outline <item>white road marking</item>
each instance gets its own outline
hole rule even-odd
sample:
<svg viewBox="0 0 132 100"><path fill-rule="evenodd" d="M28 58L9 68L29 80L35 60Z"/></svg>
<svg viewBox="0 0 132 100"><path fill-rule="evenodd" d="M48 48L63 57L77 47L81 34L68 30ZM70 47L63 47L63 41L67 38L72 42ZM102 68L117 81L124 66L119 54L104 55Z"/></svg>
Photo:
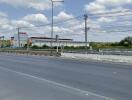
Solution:
<svg viewBox="0 0 132 100"><path fill-rule="evenodd" d="M109 97L103 96L98 94L83 90L76 88L66 85L52 81L42 78L38 77L28 74L20 72L10 69L2 67L0 67L0 69L11 72L18 74L22 76L26 76L27 77L32 78L46 82L60 87L70 89L74 91L78 92L85 95L89 96L92 95L90 96L95 96L101 98L105 100L117 100Z"/></svg>

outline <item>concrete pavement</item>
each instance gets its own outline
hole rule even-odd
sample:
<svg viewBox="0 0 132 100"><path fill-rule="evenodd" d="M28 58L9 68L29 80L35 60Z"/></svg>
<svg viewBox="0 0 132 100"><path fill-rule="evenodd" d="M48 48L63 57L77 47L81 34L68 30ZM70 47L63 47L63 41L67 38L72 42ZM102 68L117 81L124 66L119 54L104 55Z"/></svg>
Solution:
<svg viewBox="0 0 132 100"><path fill-rule="evenodd" d="M63 53L62 52L61 57L68 58L77 59L90 60L94 60L103 61L112 62L123 63L127 63L132 64L132 56L120 55L105 55L101 54L103 55L99 54L86 54L72 53Z"/></svg>

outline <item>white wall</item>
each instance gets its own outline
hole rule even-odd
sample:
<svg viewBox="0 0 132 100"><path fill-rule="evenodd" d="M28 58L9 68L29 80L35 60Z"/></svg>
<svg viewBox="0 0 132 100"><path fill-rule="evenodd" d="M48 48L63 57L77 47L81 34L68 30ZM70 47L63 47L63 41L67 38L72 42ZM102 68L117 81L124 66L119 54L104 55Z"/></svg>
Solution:
<svg viewBox="0 0 132 100"><path fill-rule="evenodd" d="M61 46L75 46L73 47L81 46L85 46L85 43L83 42L62 42L56 43L58 42L53 42L53 46L58 46L56 45ZM43 42L45 41L41 42L33 42L32 45L42 46L45 45L50 46L51 44L51 42L45 42L47 41ZM88 45L89 47L89 44Z"/></svg>

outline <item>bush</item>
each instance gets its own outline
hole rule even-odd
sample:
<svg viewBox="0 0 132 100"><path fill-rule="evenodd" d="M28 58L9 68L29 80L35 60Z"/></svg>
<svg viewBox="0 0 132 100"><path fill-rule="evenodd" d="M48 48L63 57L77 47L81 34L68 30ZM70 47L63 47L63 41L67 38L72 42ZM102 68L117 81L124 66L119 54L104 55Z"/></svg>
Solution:
<svg viewBox="0 0 132 100"><path fill-rule="evenodd" d="M35 45L30 48L34 49L38 49L41 48L36 45Z"/></svg>
<svg viewBox="0 0 132 100"><path fill-rule="evenodd" d="M42 49L49 49L50 47L46 45L44 45L43 44Z"/></svg>

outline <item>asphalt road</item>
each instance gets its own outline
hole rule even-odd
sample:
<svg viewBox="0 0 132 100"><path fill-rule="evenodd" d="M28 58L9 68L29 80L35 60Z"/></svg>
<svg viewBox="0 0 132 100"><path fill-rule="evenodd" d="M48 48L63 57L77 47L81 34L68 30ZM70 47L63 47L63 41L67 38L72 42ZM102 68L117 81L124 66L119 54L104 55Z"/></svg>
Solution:
<svg viewBox="0 0 132 100"><path fill-rule="evenodd" d="M132 65L118 64L107 63L88 61L79 61L67 59L58 58L54 57L44 57L34 56L18 55L4 54L0 54L0 100L132 100Z"/></svg>

